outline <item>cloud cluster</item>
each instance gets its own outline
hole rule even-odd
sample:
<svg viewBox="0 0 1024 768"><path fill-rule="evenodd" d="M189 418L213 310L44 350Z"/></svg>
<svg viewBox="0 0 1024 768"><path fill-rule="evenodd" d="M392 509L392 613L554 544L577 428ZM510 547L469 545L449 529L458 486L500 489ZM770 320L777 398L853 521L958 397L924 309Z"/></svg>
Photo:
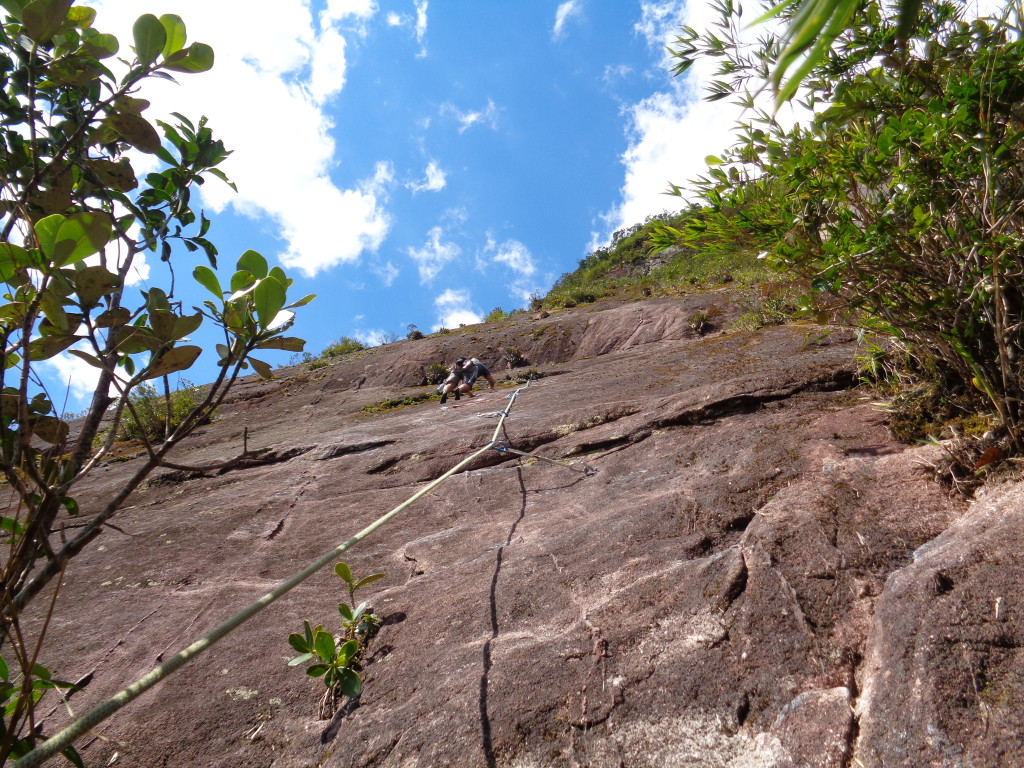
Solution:
<svg viewBox="0 0 1024 768"><path fill-rule="evenodd" d="M423 179L410 182L405 185L414 193L426 191L439 191L445 187L447 183L447 175L440 167L436 161L431 160L428 164L425 170L425 176Z"/></svg>
<svg viewBox="0 0 1024 768"><path fill-rule="evenodd" d="M557 7L554 25L552 31L552 39L557 41L563 38L566 33L565 27L567 22L572 18L581 14L582 8L582 4L580 0L566 0Z"/></svg>
<svg viewBox="0 0 1024 768"><path fill-rule="evenodd" d="M493 130L497 128L497 121L499 110L492 99L488 98L487 104L484 108L476 110L461 110L449 101L443 104L440 111L442 116L453 116L459 125L458 132L463 133L470 128L478 125L487 127Z"/></svg>
<svg viewBox="0 0 1024 768"><path fill-rule="evenodd" d="M518 301L524 304L529 301L532 295L540 291L540 287L537 282L537 269L532 254L526 245L519 241L511 239L499 244L490 235L484 252L490 256L492 262L504 267L512 273L510 278L506 282L510 294Z"/></svg>
<svg viewBox="0 0 1024 768"><path fill-rule="evenodd" d="M425 284L431 282L447 264L455 260L461 253L461 248L455 243L449 240L445 240L445 230L439 226L434 226L427 234L427 242L420 248L411 247L407 249L407 253L416 264L419 272L421 284Z"/></svg>
<svg viewBox="0 0 1024 768"><path fill-rule="evenodd" d="M434 303L437 311L438 323L432 327L434 332L442 328L456 328L463 324L469 325L482 322L482 316L473 306L469 291L464 289L447 289L435 299Z"/></svg>
<svg viewBox="0 0 1024 768"><path fill-rule="evenodd" d="M391 226L385 210L387 187L378 170L372 179L352 181L349 189L338 185L330 175L336 163L333 124L325 108L346 83L347 45L361 35L377 10L374 0L329 0L317 19L303 0L249 0L243 13L232 3L179 0L174 9L186 23L190 41L213 41L217 61L210 73L178 76L183 88L161 80L150 83L142 94L154 104L146 116L166 119L172 110L191 116L207 115L215 135L236 153L221 166L238 186L238 195L215 180L202 188L203 204L216 211L229 207L254 220L272 220L284 243L278 260L311 276L336 265L357 260L364 252L377 250ZM140 11L135 0L97 0L97 28L117 34L125 49L131 42L131 26ZM418 3L426 29L426 2Z"/></svg>

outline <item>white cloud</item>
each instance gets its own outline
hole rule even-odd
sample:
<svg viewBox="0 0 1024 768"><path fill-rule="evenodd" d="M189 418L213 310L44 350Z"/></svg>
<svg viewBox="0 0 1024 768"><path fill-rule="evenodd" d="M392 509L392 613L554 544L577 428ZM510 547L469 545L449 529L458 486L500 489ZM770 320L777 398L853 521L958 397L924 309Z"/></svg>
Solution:
<svg viewBox="0 0 1024 768"><path fill-rule="evenodd" d="M531 253L523 243L510 239L497 248L497 254L492 258L494 262L503 264L513 271L524 277L532 276L536 270Z"/></svg>
<svg viewBox="0 0 1024 768"><path fill-rule="evenodd" d="M238 186L238 195L215 179L202 187L203 204L217 212L229 206L249 218L272 221L284 241L280 261L311 276L331 267L357 260L364 252L377 249L390 227L380 186L369 192L366 186L344 189L331 178L336 164L333 125L324 107L345 86L347 38L353 25L364 24L378 11L373 0L330 0L316 21L306 0L251 0L241 14L234 4L179 0L174 9L188 25L189 41L207 41L215 48L216 64L209 73L176 76L181 85L156 80L146 84L140 95L153 102L148 118L167 118L171 110L195 118L206 114L215 136L234 152L220 167ZM98 0L97 29L118 35L125 56L131 40L131 26L140 11L136 0Z"/></svg>
<svg viewBox="0 0 1024 768"><path fill-rule="evenodd" d="M446 186L446 174L439 166L436 161L430 161L427 166L424 179L407 183L406 187L410 189L415 193L426 191L438 191L442 189Z"/></svg>
<svg viewBox="0 0 1024 768"><path fill-rule="evenodd" d="M461 254L461 250L458 245L451 241L443 242L444 230L440 227L433 227L428 233L426 242L422 248L408 248L407 253L416 262L420 277L421 283L427 283L434 279L445 266Z"/></svg>
<svg viewBox="0 0 1024 768"><path fill-rule="evenodd" d="M49 370L54 380L59 381L67 388L77 407L86 404L95 390L99 379L100 371L79 358L65 353L61 353L42 362L43 367ZM91 353L88 345L80 344L75 346ZM59 403L61 398L54 395L55 400Z"/></svg>
<svg viewBox="0 0 1024 768"><path fill-rule="evenodd" d="M669 75L673 61L666 50L684 24L700 32L711 27L717 16L712 4L667 0L641 3L641 17L634 28L657 54L655 74L665 83L661 90L626 108L628 146L621 159L625 169L619 203L603 217L607 229L603 236L595 232L594 242L602 242L612 230L644 221L646 217L683 208L682 199L664 194L671 183L687 189L689 181L706 171L705 156L719 154L730 145L736 121L740 119L743 110L726 99L712 103L704 100L704 86L712 79L719 60L701 59L682 77L674 78ZM765 30L761 27L744 30L743 35L753 40Z"/></svg>
<svg viewBox="0 0 1024 768"><path fill-rule="evenodd" d="M492 100L488 99L487 106L480 110L462 111L449 102L441 106L441 115L453 115L459 124L459 134L476 125L481 125L493 129L497 128L498 109Z"/></svg>
<svg viewBox="0 0 1024 768"><path fill-rule="evenodd" d="M442 327L451 329L463 324L469 325L482 322L483 317L472 305L471 298L468 290L446 289L443 293L436 297L434 302L438 312L438 324L433 326L434 332Z"/></svg>
<svg viewBox="0 0 1024 768"><path fill-rule="evenodd" d="M373 271L381 278L381 281L385 287L390 287L400 274L399 270L390 260L384 264L373 267Z"/></svg>
<svg viewBox="0 0 1024 768"><path fill-rule="evenodd" d="M499 245L489 233L486 245L483 250L485 255L494 254L490 258L493 263L503 265L514 274L506 284L509 294L521 304L527 304L534 293L544 293L537 281L537 269L532 255L526 245L516 240L507 240ZM486 269L486 263L478 259L478 268Z"/></svg>
<svg viewBox="0 0 1024 768"><path fill-rule="evenodd" d="M580 0L567 0L559 5L556 11L555 21L551 36L555 40L561 40L565 35L565 26L568 20L575 16L579 16L582 10Z"/></svg>
<svg viewBox="0 0 1024 768"><path fill-rule="evenodd" d="M414 0L415 15L389 11L385 17L385 21L388 26L396 28L406 27L411 29L420 48L416 55L418 59L427 56L427 50L424 42L426 37L428 23L427 14L428 4L427 0Z"/></svg>
<svg viewBox="0 0 1024 768"><path fill-rule="evenodd" d="M426 55L426 50L422 47L425 37L427 29L427 12L428 4L427 0L417 0L413 3L416 9L416 19L415 28L417 41L421 46L420 56Z"/></svg>

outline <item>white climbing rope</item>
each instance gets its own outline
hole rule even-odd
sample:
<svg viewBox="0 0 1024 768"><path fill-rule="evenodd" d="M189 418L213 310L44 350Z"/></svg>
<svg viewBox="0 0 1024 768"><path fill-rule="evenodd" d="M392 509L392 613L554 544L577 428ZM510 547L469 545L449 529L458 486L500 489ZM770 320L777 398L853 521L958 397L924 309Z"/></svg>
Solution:
<svg viewBox="0 0 1024 768"><path fill-rule="evenodd" d="M509 402L504 410L499 412L500 420L487 444L468 456L442 475L429 483L404 502L400 504L250 605L152 670L132 684L105 701L14 762L14 768L35 768L54 755L67 749L78 738L191 660L354 546L391 520L431 490L485 453L501 445L500 451L520 453L564 466L568 465L558 461L513 450L503 443L498 443L498 436L518 395L529 386L529 382L508 396Z"/></svg>

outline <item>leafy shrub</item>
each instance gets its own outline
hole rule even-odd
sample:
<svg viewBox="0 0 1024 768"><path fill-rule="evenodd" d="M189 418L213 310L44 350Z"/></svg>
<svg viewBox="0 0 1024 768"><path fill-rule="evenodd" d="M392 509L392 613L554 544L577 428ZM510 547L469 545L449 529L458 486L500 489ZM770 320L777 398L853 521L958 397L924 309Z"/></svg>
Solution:
<svg viewBox="0 0 1024 768"><path fill-rule="evenodd" d="M898 24L880 2L865 2L836 48L828 52L809 70L806 103L818 111L813 120L788 130L760 112L745 127L739 144L721 159L716 158L700 182L704 201L719 209L747 186L778 186L779 236L769 259L812 280L813 289L836 297L858 322L869 321L935 362L936 383L956 382L959 389L977 389L987 397L1016 452L1024 451L1024 370L1018 362L1024 354L1024 236L1024 132L1020 131L1019 95L1024 89L1024 51L1009 6L1002 17L965 21L966 4L923 2L903 55L894 58ZM702 55L720 61L720 76L709 99L756 91L775 64L773 44L767 43L751 56L727 30L736 28L733 4L720 4L724 26L704 36L688 29L676 44L682 70Z"/></svg>
<svg viewBox="0 0 1024 768"><path fill-rule="evenodd" d="M320 353L320 357L331 359L355 352L366 350L366 346L357 340L347 336L343 336L338 340L332 343Z"/></svg>
<svg viewBox="0 0 1024 768"><path fill-rule="evenodd" d="M505 312L501 307L496 307L489 312L484 318L484 322L489 323L495 323L509 318L509 313Z"/></svg>
<svg viewBox="0 0 1024 768"><path fill-rule="evenodd" d="M137 439L149 442L161 440L181 424L192 412L202 400L200 389L182 378L179 388L168 393L158 393L156 387L147 383L141 384L132 391L129 396L130 407L126 407L117 436L120 440Z"/></svg>
<svg viewBox="0 0 1024 768"><path fill-rule="evenodd" d="M425 338L425 336L415 325L411 324L408 327L408 332L406 336L407 340L419 340Z"/></svg>
<svg viewBox="0 0 1024 768"><path fill-rule="evenodd" d="M327 689L321 703L321 718L331 717L340 693L356 699L362 691L360 659L366 646L379 630L383 622L364 601L356 606L355 593L359 588L385 577L384 573L375 573L357 580L346 563L340 562L335 565L335 573L346 583L348 599L337 604L342 620L341 633L336 636L319 625L312 627L308 621L303 621L303 632L289 635L288 642L300 655L290 660L288 666L309 665L305 671L308 676L322 679Z"/></svg>
<svg viewBox="0 0 1024 768"><path fill-rule="evenodd" d="M424 377L428 385L437 385L443 383L447 378L450 372L448 367L442 363L432 363L424 367Z"/></svg>
<svg viewBox="0 0 1024 768"><path fill-rule="evenodd" d="M506 360L510 368L516 368L529 364L523 353L522 350L516 347L506 347L504 351Z"/></svg>

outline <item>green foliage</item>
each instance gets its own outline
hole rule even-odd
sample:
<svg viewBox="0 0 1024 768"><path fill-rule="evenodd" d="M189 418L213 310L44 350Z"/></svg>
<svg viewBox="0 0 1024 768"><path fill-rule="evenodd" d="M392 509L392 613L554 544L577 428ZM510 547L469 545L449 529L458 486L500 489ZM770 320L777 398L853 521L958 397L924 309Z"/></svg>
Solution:
<svg viewBox="0 0 1024 768"><path fill-rule="evenodd" d="M312 627L308 621L303 621L303 633L291 633L287 639L291 647L301 655L289 660L289 666L309 665L305 671L309 677L322 678L327 690L325 700L334 701L338 691L352 698L357 698L363 689L359 663L366 645L375 636L382 624L381 618L373 613L365 601L355 604L356 590L385 577L383 573L375 573L356 580L347 564L340 562L335 565L335 572L345 583L349 599L338 604L342 622L341 634L334 635L319 625Z"/></svg>
<svg viewBox="0 0 1024 768"><path fill-rule="evenodd" d="M46 622L22 628L18 616L106 526L126 495L157 466L169 464L168 451L212 414L238 376L250 368L269 378L269 366L252 355L260 350L302 351L303 340L286 336L296 309L314 297L288 303L289 277L252 250L242 254L226 288L215 273L219 253L208 237L211 222L192 206L192 189L212 176L230 184L218 166L229 154L202 117L196 122L173 112L173 123L145 118L149 103L138 95L146 80L209 70L214 51L202 43L188 43L184 22L174 14L141 16L132 30L133 49L121 50L119 40L92 27L97 13L70 0L3 0L0 33L0 335L5 353L0 371L0 476L11 487L6 516L0 519L6 557L0 569L0 611L5 616L0 641L14 656L23 676L14 689L6 688L9 707L0 736L0 763L36 740L34 704L51 679L34 661L43 645ZM127 488L91 500L94 511L69 530L60 514L80 515L72 490L109 452L122 423L133 411L146 452ZM190 368L203 350L188 341L204 322L212 322L222 332L217 377L186 413L165 389L162 427L150 429L141 413L152 401L152 382ZM39 385L39 365L66 351L97 369L98 382L72 442L67 421ZM128 289L125 279L137 259L150 251L166 264L196 252L208 263L194 268L191 276L213 296L199 307L185 308L172 294L155 284L140 293ZM152 155L157 169L139 179L131 163L134 151ZM117 55L122 75L107 66Z"/></svg>
<svg viewBox="0 0 1024 768"><path fill-rule="evenodd" d="M122 421L117 439L144 439L150 441L160 441L173 432L195 409L201 401L201 392L190 381L182 380L176 390L165 389L163 393L158 393L156 387L148 383L140 384L130 395L126 405L128 412Z"/></svg>
<svg viewBox="0 0 1024 768"><path fill-rule="evenodd" d="M779 190L777 216L784 224L769 259L810 279L813 289L837 297L850 312L904 341L911 350L929 350L939 379L986 394L1017 451L1023 450L1024 372L1016 362L1024 352L1024 205L1024 142L1019 105L1024 88L1024 42L1006 17L965 22L963 4L933 0L922 5L909 34L916 42L900 56L892 55L902 31L878 2L865 3L850 27L838 36L837 50L825 50L803 80L806 91L803 105L817 112L811 123L786 130L765 113L754 112L739 142L698 181L704 201L713 207L749 184ZM720 31L731 23L723 19L716 34L686 33L689 48L675 52L684 60L714 56L729 79L717 85L746 102L779 60L780 42L768 37L754 54Z"/></svg>
<svg viewBox="0 0 1024 768"><path fill-rule="evenodd" d="M425 338L425 335L413 324L408 324L408 331L406 336L407 340L419 340Z"/></svg>
<svg viewBox="0 0 1024 768"><path fill-rule="evenodd" d="M506 312L500 307L496 307L487 314L484 319L484 323L495 323L509 318L511 314Z"/></svg>
<svg viewBox="0 0 1024 768"><path fill-rule="evenodd" d="M5 659L0 655L0 704L3 708L3 722L17 722L23 715L25 709L33 707L38 704L47 691L61 689L70 693L77 689L74 684L53 678L51 671L38 663L32 664L28 675L18 674L12 679L11 672ZM4 753L14 757L20 757L28 753L35 746L35 737L31 735L19 737L9 728L5 728L3 743ZM69 746L61 754L73 765L83 768L84 763L74 748Z"/></svg>
<svg viewBox="0 0 1024 768"><path fill-rule="evenodd" d="M511 369L524 366L528 364L528 362L523 353L522 350L516 347L506 347L504 350L506 360Z"/></svg>
<svg viewBox="0 0 1024 768"><path fill-rule="evenodd" d="M362 351L366 349L365 345L357 340L347 336L343 336L338 340L331 343L319 354L322 358L332 359L356 352Z"/></svg>
<svg viewBox="0 0 1024 768"><path fill-rule="evenodd" d="M773 271L762 255L778 240L780 223L775 207L774 191L750 189L727 200L720 200L717 205L692 205L680 213L651 218L641 224L616 232L609 247L596 250L580 262L577 270L562 275L546 296L531 302L531 308L569 308L617 295L651 296L655 293L667 293L693 285L716 285L734 281L747 285L774 278Z"/></svg>
<svg viewBox="0 0 1024 768"><path fill-rule="evenodd" d="M449 367L442 363L431 363L424 367L424 373L425 383L429 385L437 385L443 383L447 378L450 372Z"/></svg>
<svg viewBox="0 0 1024 768"><path fill-rule="evenodd" d="M431 399L435 396L435 392L430 391L402 398L390 398L374 403L364 405L361 410L367 413L381 413L419 404L427 401Z"/></svg>

